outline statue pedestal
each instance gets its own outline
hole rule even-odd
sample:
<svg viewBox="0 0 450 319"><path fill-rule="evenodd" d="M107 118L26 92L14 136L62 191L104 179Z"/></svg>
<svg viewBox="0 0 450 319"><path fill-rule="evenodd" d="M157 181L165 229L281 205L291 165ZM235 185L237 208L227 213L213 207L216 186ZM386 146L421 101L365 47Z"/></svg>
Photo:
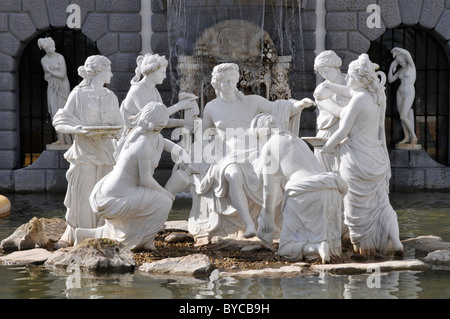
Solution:
<svg viewBox="0 0 450 319"><path fill-rule="evenodd" d="M71 144L47 144L46 146L46 150L51 151L63 151L68 150L71 146Z"/></svg>
<svg viewBox="0 0 450 319"><path fill-rule="evenodd" d="M392 176L391 183L391 191L415 191L427 189L434 190L450 190L450 167L445 166L438 163L434 160L423 150L392 150L390 154Z"/></svg>
<svg viewBox="0 0 450 319"><path fill-rule="evenodd" d="M401 144L399 143L395 145L395 149L400 150L420 150L422 149L421 144L413 144L403 143Z"/></svg>
<svg viewBox="0 0 450 319"><path fill-rule="evenodd" d="M44 150L35 162L27 167L13 171L14 189L19 192L34 192L39 193L44 192L59 193L63 193L67 191L67 183L66 174L69 164L64 157L65 150ZM58 147L62 145L54 145Z"/></svg>

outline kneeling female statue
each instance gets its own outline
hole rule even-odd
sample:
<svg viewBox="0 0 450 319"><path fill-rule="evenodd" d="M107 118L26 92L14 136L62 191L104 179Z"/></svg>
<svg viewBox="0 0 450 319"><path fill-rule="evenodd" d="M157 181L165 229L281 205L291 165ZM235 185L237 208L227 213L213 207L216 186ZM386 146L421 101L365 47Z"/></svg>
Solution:
<svg viewBox="0 0 450 319"><path fill-rule="evenodd" d="M105 224L95 229L88 229L78 228L75 233L76 244L88 237L107 238L117 240L133 250L155 250L154 239L167 219L174 199L174 194L164 188L153 178L153 174L159 162L163 151L168 151L174 155L185 154L181 147L168 140L163 138L160 132L166 125L169 119L169 113L166 106L161 103L151 102L141 110L137 124L119 145L115 154L117 164L115 165L113 170L96 184L90 197L90 203L94 212L105 219ZM185 162L189 162L189 158L184 158Z"/></svg>

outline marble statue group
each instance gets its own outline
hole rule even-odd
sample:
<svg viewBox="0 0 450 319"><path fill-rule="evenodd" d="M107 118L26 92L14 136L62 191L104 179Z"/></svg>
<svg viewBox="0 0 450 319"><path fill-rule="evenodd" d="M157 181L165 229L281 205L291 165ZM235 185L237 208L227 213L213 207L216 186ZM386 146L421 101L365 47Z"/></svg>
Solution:
<svg viewBox="0 0 450 319"><path fill-rule="evenodd" d="M165 106L156 86L163 82L168 64L164 56L147 54L137 57L136 74L126 97L120 105L117 96L106 87L112 77L110 60L100 55L90 56L78 70L83 81L64 97L63 60L54 54L54 45L46 43L47 58L42 62L49 84L49 91L57 91L49 102L52 109L53 124L58 134L73 136L73 143L64 156L70 164L67 174L68 186L65 198L67 229L58 243L59 248L74 245L89 237L116 239L134 250L155 250L154 238L166 221L177 193L187 189L192 193L192 208L188 222L189 230L199 244L208 244L213 237L254 238L270 250L277 246L277 254L287 259L297 260L309 255L318 256L324 264L342 256L342 240L349 238L356 252L367 255L401 253L403 249L399 236L397 216L389 202L390 163L384 133L384 120L386 104L385 87L386 77L365 53L350 64L347 75L340 72L341 60L333 51L325 51L316 58L315 69L325 80L314 92L314 99L279 99L272 101L258 95L245 95L238 90L239 68L235 63L220 63L213 68L211 84L217 97L207 103L200 118L196 95L181 91L179 103ZM311 148L299 135L299 126L302 110L312 106L318 107L317 136L324 142ZM172 175L164 187L153 178L163 151L170 152L175 163ZM406 99L402 103L406 135L405 142L415 142L416 137L410 130L410 111ZM181 129L184 141L178 144L162 136L161 131L168 128ZM177 113L184 113L184 118L172 117ZM201 156L194 157L193 150L200 151Z"/></svg>

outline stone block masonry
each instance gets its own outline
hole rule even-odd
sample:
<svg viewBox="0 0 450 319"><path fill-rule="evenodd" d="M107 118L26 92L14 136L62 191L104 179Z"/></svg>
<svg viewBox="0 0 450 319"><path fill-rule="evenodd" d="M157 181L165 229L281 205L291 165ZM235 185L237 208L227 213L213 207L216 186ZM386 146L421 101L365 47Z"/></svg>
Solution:
<svg viewBox="0 0 450 319"><path fill-rule="evenodd" d="M121 102L130 88L130 80L134 76L135 62L142 48L140 33L142 27L141 14L141 0L2 0L0 7L0 142L0 192L9 191L58 191L66 187L65 172L67 167L62 166L43 167L44 161L39 160L27 168L18 170L20 149L20 140L19 113L20 105L18 87L19 79L19 67L21 55L28 43L43 32L54 29L67 29L67 20L70 13L66 11L70 4L78 5L80 9L80 28L83 34L96 43L100 54L104 55L112 61L112 71L114 76L108 88L115 92ZM42 155L46 160L55 156L61 160L62 155L48 153L44 151Z"/></svg>

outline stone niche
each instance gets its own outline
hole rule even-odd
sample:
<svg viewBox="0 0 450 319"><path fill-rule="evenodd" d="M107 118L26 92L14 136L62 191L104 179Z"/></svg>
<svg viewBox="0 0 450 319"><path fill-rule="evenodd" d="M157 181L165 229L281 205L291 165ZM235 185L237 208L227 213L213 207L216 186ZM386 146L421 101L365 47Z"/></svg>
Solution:
<svg viewBox="0 0 450 319"><path fill-rule="evenodd" d="M243 20L234 19L221 21L203 32L197 39L191 56L179 56L177 70L180 82L180 91L192 93L198 96L201 112L207 102L215 98L215 92L211 84L211 76L214 66L223 63L235 63L239 66L240 72L239 89L246 94L258 94L270 100L288 99L292 96L289 86L289 72L292 56L279 56L269 34L253 23Z"/></svg>

